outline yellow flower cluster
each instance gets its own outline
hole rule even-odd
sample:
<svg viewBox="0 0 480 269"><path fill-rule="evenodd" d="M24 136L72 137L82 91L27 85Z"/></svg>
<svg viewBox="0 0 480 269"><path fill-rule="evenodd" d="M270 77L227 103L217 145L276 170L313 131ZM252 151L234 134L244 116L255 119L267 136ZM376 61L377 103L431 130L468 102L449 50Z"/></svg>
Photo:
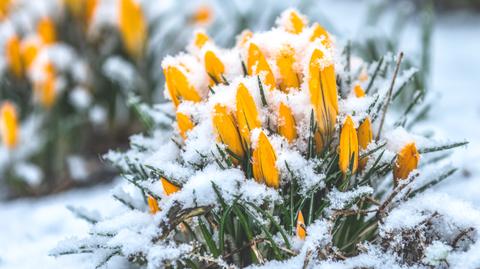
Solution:
<svg viewBox="0 0 480 269"><path fill-rule="evenodd" d="M198 116L192 114L188 108L204 104L210 109L213 131L219 144L223 144L232 164L242 167L244 171L250 171L255 180L270 187L279 188L281 175L277 165L277 153L271 138L281 136L290 146L295 147L297 140L306 140L309 133L299 127L299 122L309 122L310 111L313 111L315 126L312 139L317 153L332 149L338 151L338 167L345 176L364 170L367 163L367 157L360 158L360 151L365 152L373 139L372 124L369 116L361 119L357 127L351 115L340 114L335 63L335 46L333 37L323 27L316 23L310 26L305 17L294 10L288 10L281 15L278 27L268 32L256 34L246 30L239 36L237 44L232 50L222 50L216 47L212 40L203 32L197 32L188 53L166 59L163 66L166 83L166 93L176 108L177 127L183 140L188 141L190 131L200 124ZM418 153L412 146L408 146L398 154L394 175L396 180L405 179L418 163ZM297 234L301 238L305 237L302 213L298 214ZM365 93L359 84L350 90L356 98L365 98ZM297 104L290 99L298 100L301 95L307 103ZM258 80L258 86L251 83Z"/></svg>

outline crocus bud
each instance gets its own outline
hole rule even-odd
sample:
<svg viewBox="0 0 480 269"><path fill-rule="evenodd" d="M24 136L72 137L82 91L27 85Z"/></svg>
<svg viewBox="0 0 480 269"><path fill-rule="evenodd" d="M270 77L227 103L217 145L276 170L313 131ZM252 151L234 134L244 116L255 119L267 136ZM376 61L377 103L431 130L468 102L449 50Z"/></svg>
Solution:
<svg viewBox="0 0 480 269"><path fill-rule="evenodd" d="M308 23L307 19L296 11L292 9L293 10L287 10L286 16L288 16L287 18L286 31L291 32L289 33L297 34L301 33L307 24ZM286 15L281 15L284 16Z"/></svg>
<svg viewBox="0 0 480 269"><path fill-rule="evenodd" d="M345 176L350 169L352 174L356 172L358 164L358 144L357 133L355 129L353 121L349 115L347 118L342 128L340 136L339 155L339 167Z"/></svg>
<svg viewBox="0 0 480 269"><path fill-rule="evenodd" d="M371 122L369 117L367 117L360 125L357 130L358 138L359 149L363 151L367 149L368 145L370 144L373 139L373 135L372 131ZM368 157L364 157L359 160L359 169L362 170L364 169L368 160Z"/></svg>
<svg viewBox="0 0 480 269"><path fill-rule="evenodd" d="M127 51L131 56L135 58L139 58L142 56L147 35L147 26L145 18L142 9L140 5L137 1L133 0L120 0L119 9L119 30L125 47Z"/></svg>
<svg viewBox="0 0 480 269"><path fill-rule="evenodd" d="M151 214L156 214L159 210L159 208L158 203L156 199L150 195L147 196L147 201L150 211Z"/></svg>
<svg viewBox="0 0 480 269"><path fill-rule="evenodd" d="M7 148L11 149L15 148L18 143L18 125L17 112L14 105L8 101L6 101L1 104L0 111L0 133L3 143Z"/></svg>
<svg viewBox="0 0 480 269"><path fill-rule="evenodd" d="M225 72L225 68L222 62L221 61L213 51L210 50L205 53L204 59L206 71L210 78L210 85L213 85L217 83L222 83L223 81L223 73Z"/></svg>
<svg viewBox="0 0 480 269"><path fill-rule="evenodd" d="M279 174L278 170L276 166L276 160L277 160L275 152L267 136L266 136L262 130L259 135L257 144L253 151L252 156L252 165L253 175L256 181L265 183L268 187L278 188L280 184L279 179Z"/></svg>
<svg viewBox="0 0 480 269"><path fill-rule="evenodd" d="M417 168L419 163L420 155L416 148L415 143L410 143L403 147L397 155L393 171L394 177L395 182L397 183L401 180L407 179L409 175L413 170Z"/></svg>
<svg viewBox="0 0 480 269"><path fill-rule="evenodd" d="M213 117L212 116L214 130L216 131L217 141L218 141L226 145L229 150L239 157L244 157L244 150L242 145L241 138L235 120L233 116L224 105L216 104L214 108Z"/></svg>
<svg viewBox="0 0 480 269"><path fill-rule="evenodd" d="M289 88L298 88L300 84L298 75L294 70L293 66L295 62L293 48L289 46L285 46L287 47L282 48L276 58L276 63L280 73L281 78L280 89L287 92Z"/></svg>
<svg viewBox="0 0 480 269"><path fill-rule="evenodd" d="M179 127L180 134L185 141L187 138L187 132L191 130L195 126L194 124L188 116L183 113L179 112L176 113L176 114L178 129Z"/></svg>
<svg viewBox="0 0 480 269"><path fill-rule="evenodd" d="M251 42L248 50L247 69L249 75L259 75L263 72L264 78L263 82L272 90L275 88L275 79L270 67L264 55L257 45Z"/></svg>
<svg viewBox="0 0 480 269"><path fill-rule="evenodd" d="M287 141L291 143L291 142L297 138L296 124L295 121L292 110L286 105L282 102L281 102L279 107L278 126L278 133L280 134L287 139Z"/></svg>
<svg viewBox="0 0 480 269"><path fill-rule="evenodd" d="M6 58L9 66L10 71L18 78L22 77L23 73L23 66L22 62L20 46L20 42L19 38L15 35L13 35L7 40L5 50L6 54Z"/></svg>
<svg viewBox="0 0 480 269"><path fill-rule="evenodd" d="M296 235L299 239L304 240L306 236L306 233L304 219L303 215L301 211L298 212L296 227Z"/></svg>
<svg viewBox="0 0 480 269"><path fill-rule="evenodd" d="M199 94L194 87L189 81L183 70L182 72L179 67L174 66L170 66L166 68L166 72L165 74L167 87L172 99L175 102L179 103L179 100L184 100L188 101L199 102L202 100Z"/></svg>
<svg viewBox="0 0 480 269"><path fill-rule="evenodd" d="M166 179L162 177L161 180L162 185L165 193L166 195L170 195L178 191L179 191L179 187L178 187L170 182Z"/></svg>
<svg viewBox="0 0 480 269"><path fill-rule="evenodd" d="M53 44L56 40L56 32L55 25L51 18L47 17L42 17L39 21L37 25L37 31L40 38L44 44Z"/></svg>
<svg viewBox="0 0 480 269"><path fill-rule="evenodd" d="M248 90L243 83L240 83L237 90L236 99L236 117L238 125L239 130L242 137L249 145L250 143L250 131L256 128L261 127L261 123L259 118L257 109L256 104L253 98Z"/></svg>

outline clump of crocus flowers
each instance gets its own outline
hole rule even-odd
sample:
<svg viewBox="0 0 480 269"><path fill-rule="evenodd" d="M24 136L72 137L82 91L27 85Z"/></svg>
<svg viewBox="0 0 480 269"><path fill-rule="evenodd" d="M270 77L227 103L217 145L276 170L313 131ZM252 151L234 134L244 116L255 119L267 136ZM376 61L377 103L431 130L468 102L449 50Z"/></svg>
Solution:
<svg viewBox="0 0 480 269"><path fill-rule="evenodd" d="M336 49L334 37L320 25L315 23L310 26L306 18L294 10L287 10L278 20L276 29L263 33L242 32L234 49L226 50L217 47L204 31L197 31L187 53L165 59L163 66L166 83L166 95L176 108L176 124L181 144L187 144L190 138L189 133L208 119L212 129L212 139L219 146L229 165L241 168L247 177L277 190L286 183L277 163L278 151L285 147L299 152L307 159L323 155L327 152L336 152L338 156L337 167L345 180L364 171L369 157L360 157L360 153L365 153L374 139L370 114L360 117L341 111L335 58ZM411 171L417 167L419 155L412 142L399 152L393 174L395 181L406 179ZM367 98L360 82L365 82L365 78L359 77L356 84L351 86L349 98ZM298 238L305 238L306 231L302 212L298 211L297 230ZM167 178L161 178L166 193L170 194L179 190L180 186L173 185ZM151 212L158 212L158 205L153 197L148 197ZM203 107L202 111L208 111L207 117L196 115L192 107ZM281 140L282 146L277 145Z"/></svg>

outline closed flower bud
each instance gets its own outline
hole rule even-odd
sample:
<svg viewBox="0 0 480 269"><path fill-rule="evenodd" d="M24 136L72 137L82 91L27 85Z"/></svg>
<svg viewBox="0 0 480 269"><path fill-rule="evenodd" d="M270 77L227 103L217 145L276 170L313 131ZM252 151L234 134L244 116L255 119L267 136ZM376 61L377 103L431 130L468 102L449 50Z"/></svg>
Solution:
<svg viewBox="0 0 480 269"><path fill-rule="evenodd" d="M8 13L12 0L1 0L0 3L0 20L6 19L5 18L8 14Z"/></svg>
<svg viewBox="0 0 480 269"><path fill-rule="evenodd" d="M94 17L95 13L97 9L98 3L99 0L86 0L85 7L85 16L84 20L86 25L90 25Z"/></svg>
<svg viewBox="0 0 480 269"><path fill-rule="evenodd" d="M219 58L218 58L214 52L209 50L205 54L204 58L205 66L206 71L209 76L211 81L210 85L213 85L217 83L222 83L223 81L223 73L225 72L225 68L223 64Z"/></svg>
<svg viewBox="0 0 480 269"><path fill-rule="evenodd" d="M7 101L4 101L0 108L0 134L3 143L7 148L12 149L17 145L18 141L18 125L17 112L13 104Z"/></svg>
<svg viewBox="0 0 480 269"><path fill-rule="evenodd" d="M298 88L300 84L298 74L294 70L293 66L295 62L293 48L289 46L285 46L276 57L276 63L280 73L281 78L280 89L287 92L289 88Z"/></svg>
<svg viewBox="0 0 480 269"><path fill-rule="evenodd" d="M43 68L43 77L35 82L35 88L34 88L37 99L43 107L48 109L52 107L55 101L56 97L56 78L55 69L52 63L48 62Z"/></svg>
<svg viewBox="0 0 480 269"><path fill-rule="evenodd" d="M263 72L264 79L263 81L272 91L275 87L275 79L272 72L270 67L264 55L257 45L253 43L251 43L248 50L247 69L249 75L254 76L259 75Z"/></svg>
<svg viewBox="0 0 480 269"><path fill-rule="evenodd" d="M265 183L268 187L278 188L280 185L279 178L279 174L278 170L276 166L276 160L277 160L275 152L267 136L266 136L262 130L259 135L257 144L253 151L252 156L252 167L254 179L258 182Z"/></svg>
<svg viewBox="0 0 480 269"><path fill-rule="evenodd" d="M278 124L278 133L280 134L287 139L287 141L291 143L291 142L297 138L297 135L295 119L293 115L292 110L286 105L282 102L281 102L279 107Z"/></svg>
<svg viewBox="0 0 480 269"><path fill-rule="evenodd" d="M26 40L22 42L21 47L21 53L23 62L27 70L31 67L39 52L41 48L41 45L38 40L30 39L32 40Z"/></svg>
<svg viewBox="0 0 480 269"><path fill-rule="evenodd" d="M236 117L238 125L239 130L243 140L250 144L250 131L256 128L261 127L261 123L259 118L257 109L256 104L253 98L248 90L244 85L245 84L240 83L237 89L236 100Z"/></svg>
<svg viewBox="0 0 480 269"><path fill-rule="evenodd" d="M151 215L152 214L156 214L159 210L159 208L158 203L156 199L150 195L148 195L147 198L147 200Z"/></svg>
<svg viewBox="0 0 480 269"><path fill-rule="evenodd" d="M164 178L162 176L161 181L165 194L168 195L170 195L178 191L179 191L179 187L178 187L170 182Z"/></svg>
<svg viewBox="0 0 480 269"><path fill-rule="evenodd" d="M216 104L214 108L213 117L213 126L217 136L217 140L222 143L226 145L228 149L238 157L244 157L244 150L242 145L241 138L233 115L229 112L225 106L220 104Z"/></svg>
<svg viewBox="0 0 480 269"><path fill-rule="evenodd" d="M415 143L410 143L403 147L397 155L393 171L395 183L398 183L398 181L407 179L409 175L413 170L417 168L419 163L420 155L416 148Z"/></svg>
<svg viewBox="0 0 480 269"><path fill-rule="evenodd" d="M165 74L167 86L170 95L176 106L179 104L179 100L183 100L197 102L201 102L201 97L195 89L188 80L187 76L178 67L172 66L166 67L166 72Z"/></svg>
<svg viewBox="0 0 480 269"><path fill-rule="evenodd" d="M15 35L13 35L7 40L6 45L5 51L6 53L6 59L7 59L10 70L15 76L20 78L23 74L23 66L22 62L20 46L20 42L19 38Z"/></svg>
<svg viewBox="0 0 480 269"><path fill-rule="evenodd" d="M316 139L317 151L319 151L323 149L325 143L327 143L333 134L338 111L338 104L335 77L333 69L333 65L321 68L319 61L323 58L323 53L317 49L312 54L309 66L309 78L308 83L311 102L314 109L319 131L319 138Z"/></svg>
<svg viewBox="0 0 480 269"><path fill-rule="evenodd" d="M298 212L296 227L296 235L299 239L304 240L306 236L306 231L305 226L304 219L303 215L301 211Z"/></svg>
<svg viewBox="0 0 480 269"><path fill-rule="evenodd" d="M342 128L340 136L339 155L339 167L345 176L350 169L352 174L356 172L358 164L358 148L359 150L358 142L357 133L355 129L353 121L350 116L348 116Z"/></svg>
<svg viewBox="0 0 480 269"><path fill-rule="evenodd" d="M194 36L194 40L193 42L196 48L201 49L209 40L209 38L207 34L202 31L197 31Z"/></svg>
<svg viewBox="0 0 480 269"><path fill-rule="evenodd" d="M213 12L211 8L208 6L204 5L199 7L195 10L195 11L192 17L194 23L198 25L203 25L207 24L211 22L213 17Z"/></svg>
<svg viewBox="0 0 480 269"><path fill-rule="evenodd" d="M311 38L310 36L310 41L314 41L319 38L323 37L322 41L320 42L326 47L330 47L331 45L331 41L328 33L320 24L316 23L314 23L312 27L313 27L313 32Z"/></svg>
<svg viewBox="0 0 480 269"><path fill-rule="evenodd" d="M55 25L51 18L47 17L42 17L39 21L37 25L37 31L40 38L44 44L53 44L56 40L56 34Z"/></svg>
<svg viewBox="0 0 480 269"><path fill-rule="evenodd" d="M356 97L359 98L366 96L365 95L365 93L361 86L358 84L357 83L354 87L354 92Z"/></svg>
<svg viewBox="0 0 480 269"><path fill-rule="evenodd" d="M185 141L187 138L187 132L191 130L195 126L194 124L188 116L180 112L177 112L176 115L177 122L180 133L180 134Z"/></svg>
<svg viewBox="0 0 480 269"><path fill-rule="evenodd" d="M237 42L236 46L239 47L244 47L251 38L253 36L253 32L252 32L249 30L245 30L240 33L240 34L237 38Z"/></svg>
<svg viewBox="0 0 480 269"><path fill-rule="evenodd" d="M139 58L142 56L147 35L147 26L145 18L142 9L140 5L137 1L133 0L120 0L119 9L119 29L125 48L130 55L135 58Z"/></svg>
<svg viewBox="0 0 480 269"><path fill-rule="evenodd" d="M287 12L288 20L288 22L286 26L286 31L291 32L289 33L297 34L301 33L307 24L308 23L306 18L305 17L294 10L285 11Z"/></svg>
<svg viewBox="0 0 480 269"><path fill-rule="evenodd" d="M371 142L373 140L373 136L370 118L368 116L360 125L357 130L358 138L359 149L362 151L366 150L368 146ZM365 168L368 158L369 157L364 157L359 160L359 170L363 170Z"/></svg>

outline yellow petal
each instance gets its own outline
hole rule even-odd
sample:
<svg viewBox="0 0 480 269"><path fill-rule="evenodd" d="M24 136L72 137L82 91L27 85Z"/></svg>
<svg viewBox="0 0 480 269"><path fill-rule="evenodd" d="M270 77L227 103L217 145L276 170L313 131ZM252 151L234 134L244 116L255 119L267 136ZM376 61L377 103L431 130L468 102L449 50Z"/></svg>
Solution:
<svg viewBox="0 0 480 269"><path fill-rule="evenodd" d="M330 47L331 45L331 41L328 33L320 24L316 23L314 23L312 27L313 27L313 32L311 38L310 36L310 41L313 41L323 36L322 44L326 47Z"/></svg>
<svg viewBox="0 0 480 269"><path fill-rule="evenodd" d="M180 102L178 98L177 93L175 89L175 85L171 74L170 73L170 68L168 67L163 69L166 83L166 87L170 96L171 99L175 107L179 107L178 106Z"/></svg>
<svg viewBox="0 0 480 269"><path fill-rule="evenodd" d="M354 92L356 97L360 98L365 96L365 93L362 88L359 84L356 84L354 88Z"/></svg>
<svg viewBox="0 0 480 269"><path fill-rule="evenodd" d="M2 103L0 110L0 134L3 143L7 148L12 149L18 144L18 125L17 112L13 104L8 101Z"/></svg>
<svg viewBox="0 0 480 269"><path fill-rule="evenodd" d="M171 67L167 67L167 72L166 77L167 85L169 92L172 91L171 96L173 100L175 95L180 99L188 101L199 102L201 101L201 97L195 89L190 83L186 75L179 68L174 66L169 66Z"/></svg>
<svg viewBox="0 0 480 269"><path fill-rule="evenodd" d="M397 156L393 172L394 176L395 182L402 180L407 179L411 171L417 168L419 163L420 155L416 148L415 143L410 143L405 146L397 155Z"/></svg>
<svg viewBox="0 0 480 269"><path fill-rule="evenodd" d="M220 142L226 145L229 150L239 157L244 157L244 151L241 140L240 134L239 134L235 120L232 114L228 111L226 107L220 104L216 104L214 108L213 121L214 130L216 131L217 139Z"/></svg>
<svg viewBox="0 0 480 269"><path fill-rule="evenodd" d="M248 90L243 83L240 83L237 90L236 97L236 117L241 136L249 145L250 143L250 131L256 128L261 127L261 123L259 118L257 109L256 104L253 98Z"/></svg>
<svg viewBox="0 0 480 269"><path fill-rule="evenodd" d="M180 132L180 134L185 141L187 138L187 132L194 128L194 124L188 116L180 112L177 112L176 114L177 122Z"/></svg>
<svg viewBox="0 0 480 269"><path fill-rule="evenodd" d="M6 19L4 18L7 17L11 3L13 1L9 0L1 0L0 3L0 20Z"/></svg>
<svg viewBox="0 0 480 269"><path fill-rule="evenodd" d="M7 40L5 52L6 52L6 57L8 61L9 67L11 71L15 76L20 77L23 75L23 68L20 47L20 42L19 38L15 35L13 35Z"/></svg>
<svg viewBox="0 0 480 269"><path fill-rule="evenodd" d="M148 205L150 210L150 213L153 214L157 213L159 210L159 208L158 203L156 199L150 195L148 195L147 198Z"/></svg>
<svg viewBox="0 0 480 269"><path fill-rule="evenodd" d="M338 109L338 105L336 89L336 82L334 82L335 88L331 91L328 82L328 76L332 74L327 69L334 66L331 65L322 69L320 68L319 62L323 57L323 53L317 49L312 54L309 66L309 78L308 83L311 101L315 114L318 126L319 138L316 138L316 145L317 151L321 151L325 145L333 135Z"/></svg>
<svg viewBox="0 0 480 269"><path fill-rule="evenodd" d="M270 67L264 55L257 45L251 43L249 47L248 53L247 66L247 70L249 75L254 76L264 73L264 82L272 91L275 87L275 79L272 72Z"/></svg>
<svg viewBox="0 0 480 269"><path fill-rule="evenodd" d="M342 128L340 136L339 157L339 169L343 172L344 176L351 167L352 171L351 172L352 174L356 172L358 164L358 141L357 134L355 129L354 124L350 116L348 116ZM353 164L351 163L352 159L353 155Z"/></svg>
<svg viewBox="0 0 480 269"><path fill-rule="evenodd" d="M275 152L267 136L266 136L263 131L259 133L258 142L253 152L252 157L253 177L259 182L264 182L268 187L278 188L280 184L279 179L279 173L276 167L276 160L277 160Z"/></svg>
<svg viewBox="0 0 480 269"><path fill-rule="evenodd" d="M276 59L276 63L280 73L281 79L280 87L283 91L287 91L289 87L290 88L298 88L300 84L298 74L294 71L293 66L295 62L294 56L294 52L293 47L287 46L282 48Z"/></svg>
<svg viewBox="0 0 480 269"><path fill-rule="evenodd" d="M286 138L288 142L291 142L296 139L297 135L295 119L293 115L292 110L286 105L282 102L281 102L279 107L278 128L278 133L280 134Z"/></svg>
<svg viewBox="0 0 480 269"><path fill-rule="evenodd" d="M358 136L358 142L360 151L361 150L366 150L368 145L370 144L373 139L373 135L372 131L371 122L369 117L367 117L360 125L357 132ZM364 169L368 159L368 157L364 157L366 158L361 158L359 162L359 169L362 170Z"/></svg>
<svg viewBox="0 0 480 269"><path fill-rule="evenodd" d="M216 82L220 83L224 82L222 77L224 72L224 66L220 59L217 57L213 51L210 50L205 53L204 59L205 63L205 68L207 73L210 77L210 85L214 85L216 80ZM212 76L215 80L215 82L212 78Z"/></svg>
<svg viewBox="0 0 480 269"><path fill-rule="evenodd" d="M162 185L165 193L166 195L170 195L178 191L179 191L179 187L169 182L169 181L162 177L161 180Z"/></svg>
<svg viewBox="0 0 480 269"><path fill-rule="evenodd" d="M37 30L38 34L43 42L46 44L53 44L56 40L56 34L55 25L53 21L48 17L44 17L39 20L39 21L37 25Z"/></svg>
<svg viewBox="0 0 480 269"><path fill-rule="evenodd" d="M307 23L306 19L304 17L294 10L291 10L288 15L289 24L287 26L287 31L294 34L298 34L302 32Z"/></svg>
<svg viewBox="0 0 480 269"><path fill-rule="evenodd" d="M303 215L301 211L299 211L298 214L297 219L296 230L296 234L299 239L304 240L306 236L306 233L304 219Z"/></svg>
<svg viewBox="0 0 480 269"><path fill-rule="evenodd" d="M147 26L142 9L140 5L137 1L133 0L120 0L119 13L119 29L125 48L130 55L135 58L138 58L142 56L147 35Z"/></svg>
<svg viewBox="0 0 480 269"><path fill-rule="evenodd" d="M244 47L248 41L252 38L253 34L254 33L249 30L245 30L240 33L240 34L237 38L237 47Z"/></svg>
<svg viewBox="0 0 480 269"><path fill-rule="evenodd" d="M97 9L98 4L98 0L86 0L85 7L85 23L88 25L90 25L93 18Z"/></svg>
<svg viewBox="0 0 480 269"><path fill-rule="evenodd" d="M194 39L194 45L199 49L201 49L209 40L209 38L207 34L201 31L197 31L195 34Z"/></svg>

